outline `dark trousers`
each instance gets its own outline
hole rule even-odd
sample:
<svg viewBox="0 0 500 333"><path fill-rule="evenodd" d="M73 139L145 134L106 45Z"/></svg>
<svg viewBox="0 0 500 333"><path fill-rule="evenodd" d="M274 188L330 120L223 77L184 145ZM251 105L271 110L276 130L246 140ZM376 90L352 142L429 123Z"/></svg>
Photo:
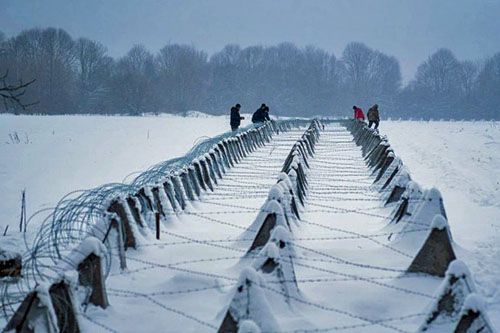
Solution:
<svg viewBox="0 0 500 333"><path fill-rule="evenodd" d="M375 123L374 129L378 129L379 124L379 120L370 120L368 125L370 129L373 123L374 125Z"/></svg>
<svg viewBox="0 0 500 333"><path fill-rule="evenodd" d="M239 127L239 125L231 125L231 127L232 131L236 131Z"/></svg>

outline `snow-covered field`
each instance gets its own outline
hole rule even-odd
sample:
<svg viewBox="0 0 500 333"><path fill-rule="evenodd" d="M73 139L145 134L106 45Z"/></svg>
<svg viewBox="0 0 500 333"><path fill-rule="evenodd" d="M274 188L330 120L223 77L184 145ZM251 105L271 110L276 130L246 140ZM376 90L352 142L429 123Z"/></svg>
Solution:
<svg viewBox="0 0 500 333"><path fill-rule="evenodd" d="M11 231L18 230L22 190L26 189L28 216L41 209L53 207L62 197L72 191L92 188L106 183L121 182L125 179L132 180L138 173L159 162L183 155L198 141L209 136L213 136L228 130L228 117L195 117L157 116L139 117L82 116L24 116L0 115L0 186L1 190L0 211L0 232L8 225ZM17 134L19 141L10 138Z"/></svg>
<svg viewBox="0 0 500 333"><path fill-rule="evenodd" d="M478 289L486 298L490 306L491 317L496 321L497 327L500 327L500 153L500 122L440 122L392 121L383 123L380 131L388 136L391 146L409 168L414 180L426 187L436 186L442 193L453 237L459 248L459 257L466 261L474 275Z"/></svg>
<svg viewBox="0 0 500 333"><path fill-rule="evenodd" d="M21 189L26 188L28 213L54 206L63 195L72 191L133 178L132 173L143 170L160 161L182 155L201 137L215 135L227 130L227 117L186 118L176 117L114 117L80 116L34 117L2 115L0 119L0 232L7 225L16 230L19 218ZM388 138L396 153L410 169L413 179L425 187L436 187L442 192L458 256L469 265L480 292L488 301L488 313L496 327L500 327L500 220L500 122L422 122L392 121L382 123L380 129ZM176 308L201 316L208 324L216 325L222 318L217 314L229 300L219 295L229 292L240 267L240 253L227 253L215 247L195 247L191 244L177 247L164 246L161 252L145 247L130 255L130 274L115 274L110 277L111 310L92 312L98 322L114 326L120 331L134 331L137 327L128 315L131 311L148 324L148 330L169 330L159 318L165 315L147 296L153 291L164 292L155 296L167 307L175 304ZM191 237L197 239L232 239L252 222L270 187L275 180L286 153L302 131L294 131L278 137L276 143L259 152L226 178L216 193L210 195L193 210L214 214L203 217L186 215L171 225L162 241L173 242ZM304 283L301 290L311 303L330 304L372 318L385 318L422 311L429 299L425 297L412 297L408 304L402 304L403 296L392 288L388 290L369 284L363 285L358 296L349 293L359 285L339 281L337 287L304 282L324 276L316 270L305 265L296 267ZM327 175L335 165L314 160L316 172L311 174L312 180L309 210L303 218L316 224L304 224L297 236L306 247L318 246L311 239L331 235L325 226L360 232L357 228L366 227L366 233L376 233L382 226L380 221L358 218L359 226L352 226L352 220L342 216L330 219L327 211L333 214L332 202L321 202L321 197L331 193L325 186L336 174ZM321 312L301 304L295 309L304 315L294 317L278 306L274 309L286 318L279 322L285 329L358 325L358 321L334 314ZM356 262L370 261L370 250L386 258L375 258L380 266L396 264L401 258L391 259L390 254L376 249L373 243L353 239L328 245L328 253L340 254ZM183 268L231 276L216 288L201 293L213 302L199 302L199 294L174 295L167 291L208 287L214 282L208 277L196 277L181 272ZM424 295L433 292L439 283L432 279L418 280L422 285L412 285L412 279L401 279L397 287L419 290ZM324 136L319 152L323 159L334 161L336 155L328 150L337 139L333 132ZM178 315L167 315L173 327L183 327L190 331L198 331L200 326ZM414 329L421 318L413 318L395 326L405 329ZM360 165L351 174L363 185L364 166ZM238 225L232 229L217 223L207 223L207 217ZM210 258L205 262L180 263L194 258ZM360 160L358 155L346 152L345 158ZM311 253L303 250L298 254L313 260ZM222 215L229 209L240 212L236 215ZM221 200L235 208L216 206ZM90 331L97 329L90 321L85 327ZM385 308L381 309L378 301L384 297ZM327 291L334 293L339 300L332 300ZM125 289L133 289L136 295L126 294ZM380 208L376 213L387 214L387 209ZM218 267L216 256L225 262ZM247 196L245 200L236 198L238 194ZM230 242L220 242L221 246L231 246ZM18 133L19 141L9 136ZM236 187L243 184L246 188L239 191ZM356 252L348 250L357 247L361 250Z"/></svg>

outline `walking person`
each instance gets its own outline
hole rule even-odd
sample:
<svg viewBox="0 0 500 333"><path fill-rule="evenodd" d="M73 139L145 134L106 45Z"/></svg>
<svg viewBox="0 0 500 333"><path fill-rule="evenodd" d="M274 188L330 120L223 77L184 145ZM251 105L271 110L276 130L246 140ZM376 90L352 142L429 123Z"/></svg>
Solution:
<svg viewBox="0 0 500 333"><path fill-rule="evenodd" d="M239 103L237 104L231 108L230 120L230 124L232 131L236 131L239 127L241 123L241 120L246 119L240 115L240 110L241 106Z"/></svg>
<svg viewBox="0 0 500 333"><path fill-rule="evenodd" d="M373 123L375 125L373 129L378 130L378 128L380 120L378 106L379 105L375 104L369 110L367 114L368 122L369 122L368 126L370 129Z"/></svg>
<svg viewBox="0 0 500 333"><path fill-rule="evenodd" d="M353 106L354 115L354 119L363 121L365 120L365 116L362 109L356 106Z"/></svg>

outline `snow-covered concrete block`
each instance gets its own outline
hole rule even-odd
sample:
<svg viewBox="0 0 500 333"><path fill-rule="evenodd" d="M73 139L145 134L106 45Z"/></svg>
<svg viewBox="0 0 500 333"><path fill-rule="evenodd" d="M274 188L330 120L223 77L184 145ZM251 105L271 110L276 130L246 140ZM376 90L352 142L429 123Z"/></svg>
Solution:
<svg viewBox="0 0 500 333"><path fill-rule="evenodd" d="M390 152L387 156L383 163L382 167L380 168L374 181L374 183L380 182L384 183L386 179L392 175L394 176L395 175L394 170L397 169L397 168L400 163L400 159L396 157L394 153Z"/></svg>
<svg viewBox="0 0 500 333"><path fill-rule="evenodd" d="M277 226L283 226L286 228L290 229L290 227L286 221L285 215L281 204L275 200L270 200L265 203L254 222L244 234L248 237L253 234L255 235L252 243L248 251L249 253L264 246L268 241L273 230Z"/></svg>
<svg viewBox="0 0 500 333"><path fill-rule="evenodd" d="M260 329L254 321L250 320L243 320L240 324L238 328L238 333L261 333L261 331Z"/></svg>
<svg viewBox="0 0 500 333"><path fill-rule="evenodd" d="M59 329L57 325L57 317L53 308L50 296L49 295L48 286L40 285L26 296L9 321L3 331L4 332L17 332L21 333L34 332L58 333Z"/></svg>
<svg viewBox="0 0 500 333"><path fill-rule="evenodd" d="M126 249L131 248L135 249L137 245L136 236L138 233L137 226L129 209L127 204L120 198L115 198L110 204L107 210L107 212L116 214L118 218L123 229L124 241L124 248Z"/></svg>
<svg viewBox="0 0 500 333"><path fill-rule="evenodd" d="M105 218L108 222L108 226L105 234L102 241L104 243L108 243L108 248L112 249L112 255L117 255L119 259L120 267L121 269L125 269L127 267L126 263L125 246L125 234L123 225L117 215L113 213L109 213Z"/></svg>
<svg viewBox="0 0 500 333"><path fill-rule="evenodd" d="M213 150L215 155L215 159L217 162L219 170L220 168L221 175L225 174L226 172L226 168L227 166L224 160L224 157L221 150L219 145L218 145L213 148Z"/></svg>
<svg viewBox="0 0 500 333"><path fill-rule="evenodd" d="M263 331L279 331L279 326L272 312L271 307L267 299L263 288L265 283L261 276L252 267L246 267L241 273L237 284L234 289L232 299L226 311L222 322L218 330L221 333L237 333L243 322L250 320Z"/></svg>
<svg viewBox="0 0 500 333"><path fill-rule="evenodd" d="M192 165L191 164L188 168L188 173L190 182L192 186L197 198L200 198L201 194L201 189L195 167Z"/></svg>
<svg viewBox="0 0 500 333"><path fill-rule="evenodd" d="M422 224L430 225L435 215L439 214L447 218L447 215L445 210L442 196L439 190L435 188L430 189L425 191L422 200L415 213L414 216L415 221L417 221Z"/></svg>
<svg viewBox="0 0 500 333"><path fill-rule="evenodd" d="M421 202L423 196L423 192L420 186L415 182L411 181L406 184L405 190L401 196L395 208L391 214L391 223L399 223L403 218L407 217L411 217L415 212Z"/></svg>
<svg viewBox="0 0 500 333"><path fill-rule="evenodd" d="M149 189L147 192L145 187L143 187L139 189L135 196L139 199L142 209L142 213L146 218L148 214L149 211L149 213L153 212L153 199Z"/></svg>
<svg viewBox="0 0 500 333"><path fill-rule="evenodd" d="M212 159L210 156L210 154L205 154L204 159L207 165L208 174L212 183L216 185L219 183L216 172L215 173L215 168L213 164Z"/></svg>
<svg viewBox="0 0 500 333"><path fill-rule="evenodd" d="M370 167L374 167L379 161L382 157L385 152L390 148L390 144L385 140L383 140L365 157L365 161L366 161L368 166Z"/></svg>
<svg viewBox="0 0 500 333"><path fill-rule="evenodd" d="M35 332L54 333L65 332L80 333L80 327L77 314L79 313L71 287L64 279L62 279L50 285L43 283L37 286L36 289L28 294L6 326L3 331L8 333L13 331L25 333L30 332Z"/></svg>
<svg viewBox="0 0 500 333"><path fill-rule="evenodd" d="M391 203L399 201L402 195L405 190L407 185L411 180L410 174L401 161L395 168L393 172L387 179L379 190L381 194L381 200L387 205Z"/></svg>
<svg viewBox="0 0 500 333"><path fill-rule="evenodd" d="M189 174L187 169L183 169L178 175L180 179L187 200L192 201L196 200L196 193L190 179Z"/></svg>
<svg viewBox="0 0 500 333"><path fill-rule="evenodd" d="M173 191L171 182L168 188L169 192L166 191L164 184L160 185L152 186L151 185L150 190L153 196L154 208L154 213L160 213L160 215L167 219L171 217L175 212L179 210Z"/></svg>
<svg viewBox="0 0 500 333"><path fill-rule="evenodd" d="M66 261L71 263L73 269L78 270L78 281L80 285L86 287L88 290L88 297L86 297L89 303L105 308L109 305L106 291L104 274L103 259L106 254L107 250L103 243L98 239L94 237L87 237L71 252Z"/></svg>
<svg viewBox="0 0 500 333"><path fill-rule="evenodd" d="M228 146L230 150L233 160L236 164L241 162L241 157L239 153L238 152L236 145L236 139L234 138L229 138L228 141Z"/></svg>
<svg viewBox="0 0 500 333"><path fill-rule="evenodd" d="M57 324L60 332L67 332L78 333L80 330L77 315L79 311L78 310L79 305L76 304L74 295L70 285L63 279L60 281L52 284L49 289L49 294L57 320Z"/></svg>
<svg viewBox="0 0 500 333"><path fill-rule="evenodd" d="M188 199L183 187L182 180L181 180L179 175L175 174L177 175L171 175L170 178L172 185L173 185L174 195L176 199L179 204L181 210L186 210L187 206Z"/></svg>
<svg viewBox="0 0 500 333"><path fill-rule="evenodd" d="M380 155L378 159L372 167L372 176L376 175L383 167L387 160L391 161L392 162L395 156L394 151L389 146L388 148L384 150L384 152Z"/></svg>
<svg viewBox="0 0 500 333"><path fill-rule="evenodd" d="M431 228L426 240L423 244L407 270L409 273L425 273L437 276L445 276L445 273L450 263L456 259L451 240L448 223L444 217L440 215L435 215L431 225Z"/></svg>
<svg viewBox="0 0 500 333"><path fill-rule="evenodd" d="M216 176L220 179L223 177L223 173L224 173L221 167L221 162L216 152L213 149L209 151L209 154L211 165L214 171Z"/></svg>
<svg viewBox="0 0 500 333"><path fill-rule="evenodd" d="M300 217L299 210L296 199L294 187L292 182L286 173L280 173L277 184L282 188L282 200L284 207L285 213L287 217L287 220L292 220L296 222Z"/></svg>
<svg viewBox="0 0 500 333"><path fill-rule="evenodd" d="M290 304L290 298L294 299L300 296L299 288L297 284L293 261L294 253L290 241L290 236L286 229L281 226L277 226L273 231L270 240L262 249L254 260L252 265L257 271L261 272L266 281L271 281L275 285L279 287L280 291L283 296L286 303Z"/></svg>
<svg viewBox="0 0 500 333"><path fill-rule="evenodd" d="M8 279L20 277L22 269L22 257L20 253L6 249L0 248L0 279L8 278Z"/></svg>
<svg viewBox="0 0 500 333"><path fill-rule="evenodd" d="M217 146L221 156L224 163L224 168L231 168L232 164L230 162L227 150L225 144L224 146L224 141L217 143Z"/></svg>
<svg viewBox="0 0 500 333"><path fill-rule="evenodd" d="M447 270L443 281L437 291L435 299L429 306L427 312L428 313L424 321L417 332L455 332L454 328L458 323L463 312L463 308L465 301L469 295L476 292L475 286L471 277L471 274L464 262L460 260L454 260L449 266Z"/></svg>
<svg viewBox="0 0 500 333"><path fill-rule="evenodd" d="M209 190L208 189L208 186L206 185L202 170L200 163L198 159L194 159L196 160L193 160L192 165L193 165L197 181L201 189L202 189L205 191Z"/></svg>
<svg viewBox="0 0 500 333"><path fill-rule="evenodd" d="M145 228L146 224L142 215L142 208L140 202L140 201L137 197L129 195L126 199L129 209L136 223L140 228Z"/></svg>
<svg viewBox="0 0 500 333"><path fill-rule="evenodd" d="M245 148L243 141L243 134L242 136L241 134L237 136L237 141L238 149L242 158L244 158L248 156L248 154Z"/></svg>
<svg viewBox="0 0 500 333"><path fill-rule="evenodd" d="M214 182L211 176L211 174L208 163L206 159L207 158L202 158L199 160L200 164L202 173L203 180L207 188L208 189L213 192L214 190Z"/></svg>
<svg viewBox="0 0 500 333"><path fill-rule="evenodd" d="M496 331L490 321L486 313L484 303L480 296L475 293L470 293L466 298L462 308L458 322L456 326L453 331L455 333L495 333Z"/></svg>

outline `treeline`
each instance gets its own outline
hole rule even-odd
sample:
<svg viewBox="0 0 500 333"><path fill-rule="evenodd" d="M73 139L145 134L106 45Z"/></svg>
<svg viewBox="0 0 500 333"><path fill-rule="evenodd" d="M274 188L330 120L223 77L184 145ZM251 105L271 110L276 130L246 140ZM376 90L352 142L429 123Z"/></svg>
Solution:
<svg viewBox="0 0 500 333"><path fill-rule="evenodd" d="M28 113L57 114L86 113L139 115L145 113L180 113L190 110L198 110L216 114L227 113L231 105L238 102L243 105L242 112L252 112L263 101L271 107L271 114L299 116L327 115L336 116L351 115L353 103L366 108L375 103L379 104L382 117L450 119L500 119L500 52L483 61L459 61L448 49L440 49L419 66L414 79L406 85L402 85L399 63L397 59L359 43L348 43L340 58L317 47L299 48L289 42L267 47L257 46L242 48L237 45L229 45L211 56L193 46L168 44L155 55L140 45L133 46L125 56L115 59L109 56L104 45L85 38L73 39L65 30L52 28L36 28L24 31L12 38L6 38L0 32L0 74L8 71L7 83L36 79L23 96L28 102L37 101L37 105L17 112Z"/></svg>

